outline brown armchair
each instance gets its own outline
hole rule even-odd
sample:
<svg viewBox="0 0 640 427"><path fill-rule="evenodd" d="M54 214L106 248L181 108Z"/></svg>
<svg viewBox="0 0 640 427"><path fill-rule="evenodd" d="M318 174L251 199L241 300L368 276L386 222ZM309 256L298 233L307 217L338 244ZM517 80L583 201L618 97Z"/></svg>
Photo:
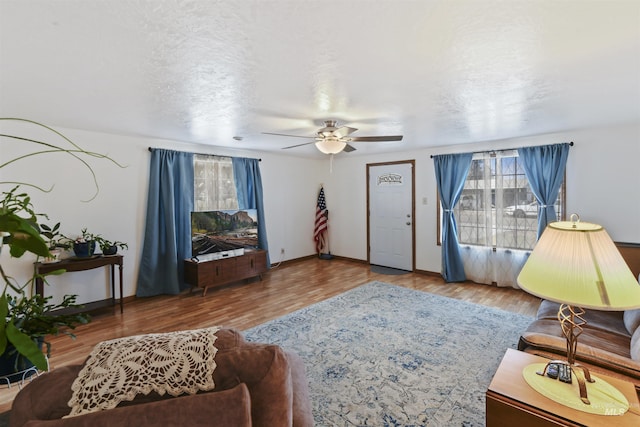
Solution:
<svg viewBox="0 0 640 427"><path fill-rule="evenodd" d="M67 403L72 397L71 385L83 366L77 365L58 368L40 376L19 392L14 401L10 418L10 427L33 426L62 426L66 427L85 426L154 426L158 425L177 426L291 426L300 427L313 426L313 422L307 382L303 363L299 356L274 345L246 342L238 331L223 328L215 334L219 337L215 344L218 349L215 359L217 366L213 375L216 386L212 391L174 397L153 392L147 395L139 395L132 401L120 403L117 408L64 418L71 411Z"/></svg>

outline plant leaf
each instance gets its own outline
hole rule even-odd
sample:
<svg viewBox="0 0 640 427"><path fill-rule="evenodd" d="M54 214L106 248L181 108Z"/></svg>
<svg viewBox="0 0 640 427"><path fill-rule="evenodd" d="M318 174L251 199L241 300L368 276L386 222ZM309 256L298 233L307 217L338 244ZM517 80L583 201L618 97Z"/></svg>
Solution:
<svg viewBox="0 0 640 427"><path fill-rule="evenodd" d="M8 313L8 301L4 291L0 297L0 319L3 319L0 323L0 355L4 353L6 348L7 341L6 328L6 320Z"/></svg>
<svg viewBox="0 0 640 427"><path fill-rule="evenodd" d="M4 241L9 244L11 256L18 258L28 251L41 256L45 256L49 255L48 245L40 235L38 229L33 227L30 222L12 213L0 215L0 229L11 233L11 237Z"/></svg>
<svg viewBox="0 0 640 427"><path fill-rule="evenodd" d="M6 334L9 341L15 346L17 351L24 356L36 366L40 371L47 371L48 365L46 358L42 351L34 341L29 336L18 330L12 322L8 322L6 326Z"/></svg>

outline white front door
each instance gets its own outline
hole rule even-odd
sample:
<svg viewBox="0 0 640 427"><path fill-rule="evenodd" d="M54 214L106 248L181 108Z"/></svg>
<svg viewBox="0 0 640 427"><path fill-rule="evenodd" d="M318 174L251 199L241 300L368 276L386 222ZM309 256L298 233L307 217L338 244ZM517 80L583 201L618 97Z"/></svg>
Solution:
<svg viewBox="0 0 640 427"><path fill-rule="evenodd" d="M414 267L414 223L413 219L414 211L413 184L413 162L398 162L385 164L367 165L368 175L369 235L369 260L371 264L411 271Z"/></svg>

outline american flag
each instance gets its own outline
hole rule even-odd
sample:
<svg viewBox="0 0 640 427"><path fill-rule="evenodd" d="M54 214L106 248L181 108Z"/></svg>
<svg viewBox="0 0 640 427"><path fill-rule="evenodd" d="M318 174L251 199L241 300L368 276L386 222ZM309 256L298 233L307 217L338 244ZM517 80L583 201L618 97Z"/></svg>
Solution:
<svg viewBox="0 0 640 427"><path fill-rule="evenodd" d="M326 248L327 243L328 223L328 211L326 206L324 190L325 189L321 188L318 196L315 214L315 220L314 239L316 243L316 251L318 254L328 252L328 248Z"/></svg>

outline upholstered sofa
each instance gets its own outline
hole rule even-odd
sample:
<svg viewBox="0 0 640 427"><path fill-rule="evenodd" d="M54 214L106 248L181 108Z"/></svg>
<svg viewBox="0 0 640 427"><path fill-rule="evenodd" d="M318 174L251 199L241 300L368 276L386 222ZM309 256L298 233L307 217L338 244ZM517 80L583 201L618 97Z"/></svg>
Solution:
<svg viewBox="0 0 640 427"><path fill-rule="evenodd" d="M72 386L83 366L77 365L57 368L37 378L18 393L13 403L10 419L10 427L31 426L59 426L63 427L88 426L252 426L313 426L313 421L304 366L299 356L274 345L247 342L236 330L222 329L217 332L214 378L215 388L211 391L173 397L152 392L121 403L115 408L64 418L70 411L68 403L72 396Z"/></svg>
<svg viewBox="0 0 640 427"><path fill-rule="evenodd" d="M640 388L640 310L608 311L586 310L584 317L587 322L578 338L576 361L596 371L623 378L635 384L636 388ZM540 305L535 319L521 335L519 343L519 350L550 358L556 358L560 355L566 355L566 341L564 337L557 317L559 304L543 300Z"/></svg>

